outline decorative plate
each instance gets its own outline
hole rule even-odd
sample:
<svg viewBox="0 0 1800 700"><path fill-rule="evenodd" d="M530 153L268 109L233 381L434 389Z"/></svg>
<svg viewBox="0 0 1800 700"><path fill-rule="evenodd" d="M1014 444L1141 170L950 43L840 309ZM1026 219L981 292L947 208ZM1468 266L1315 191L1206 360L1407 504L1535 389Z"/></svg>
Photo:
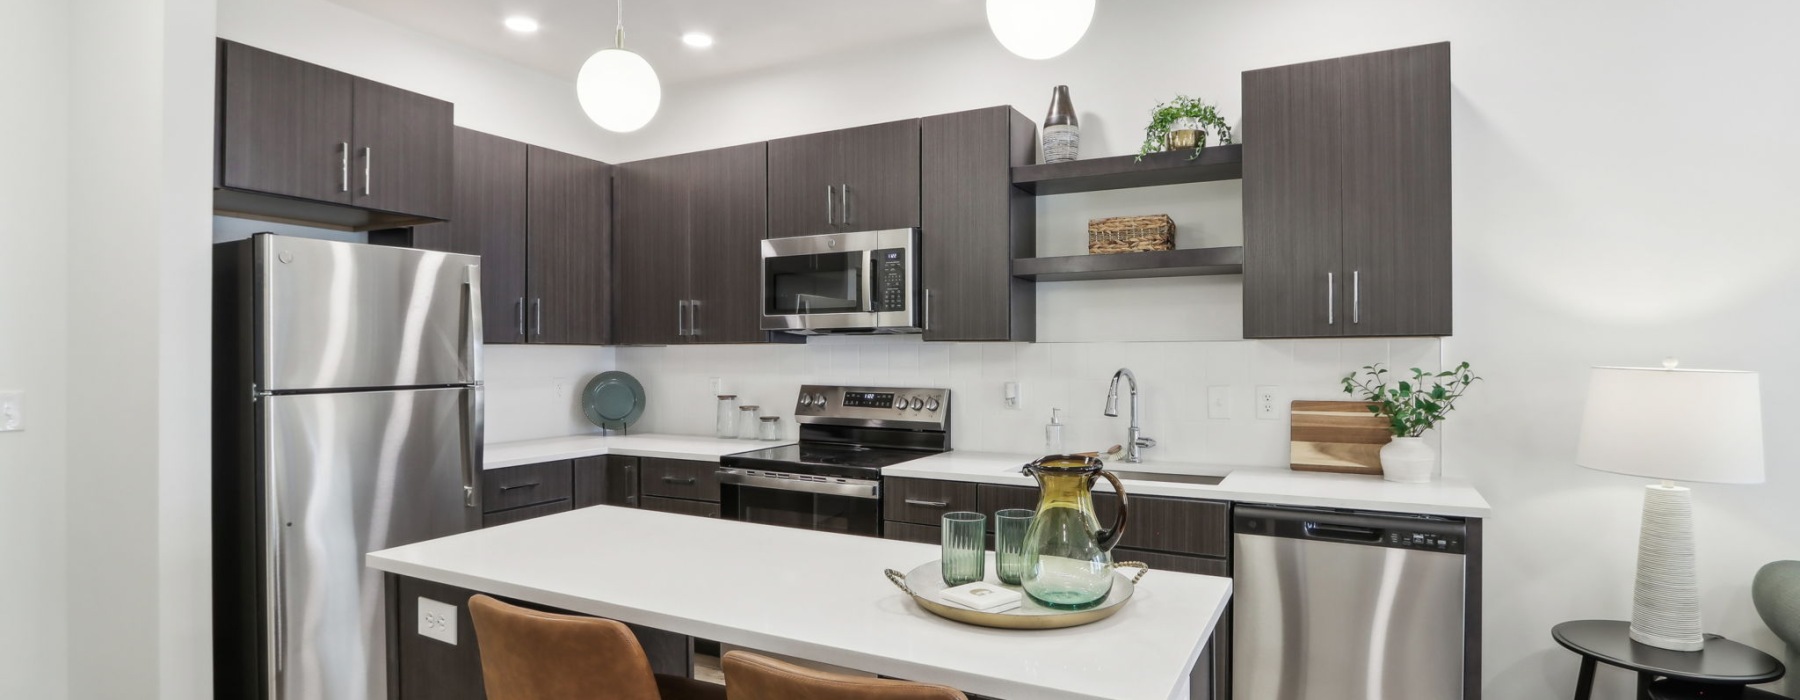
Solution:
<svg viewBox="0 0 1800 700"><path fill-rule="evenodd" d="M1118 612L1131 598L1136 584L1149 570L1148 565L1138 562L1118 562L1114 564L1114 584L1107 597L1096 607L1073 611L1049 608L1039 604L1026 595L1018 607L999 613L980 611L941 601L938 594L947 587L943 581L940 561L934 560L916 568L904 575L892 568L884 571L889 580L906 593L922 608L936 615L962 623L987 627L1011 629L1052 629L1079 626L1102 620ZM1000 583L991 577L987 582L1005 588L1022 591L1020 587ZM1119 568L1140 568L1135 576L1127 576ZM989 569L991 573L993 561L990 554Z"/></svg>
<svg viewBox="0 0 1800 700"><path fill-rule="evenodd" d="M623 430L640 419L644 411L646 400L642 385L632 376L624 372L608 371L595 376L586 385L582 393L582 407L587 418L595 425L610 430Z"/></svg>

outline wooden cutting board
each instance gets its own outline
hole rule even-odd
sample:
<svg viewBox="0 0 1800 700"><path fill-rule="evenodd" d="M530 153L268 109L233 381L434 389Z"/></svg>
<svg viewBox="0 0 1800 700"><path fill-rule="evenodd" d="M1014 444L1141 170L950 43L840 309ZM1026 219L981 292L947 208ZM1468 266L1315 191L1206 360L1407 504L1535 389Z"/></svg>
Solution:
<svg viewBox="0 0 1800 700"><path fill-rule="evenodd" d="M1349 401L1292 401L1291 408L1290 464L1291 470L1378 475L1382 474L1379 455L1380 449L1391 440L1392 434L1386 419L1368 410L1369 402Z"/></svg>

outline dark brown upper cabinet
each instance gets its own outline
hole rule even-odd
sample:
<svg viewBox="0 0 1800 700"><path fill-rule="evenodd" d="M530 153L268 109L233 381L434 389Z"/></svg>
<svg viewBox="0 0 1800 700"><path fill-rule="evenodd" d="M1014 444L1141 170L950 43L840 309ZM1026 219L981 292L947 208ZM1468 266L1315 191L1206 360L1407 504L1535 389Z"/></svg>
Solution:
<svg viewBox="0 0 1800 700"><path fill-rule="evenodd" d="M1031 341L1035 339L1035 293L1033 281L1011 276L1012 259L1033 257L1035 246L1035 204L1031 195L1011 186L1011 168L1032 163L1035 157L1036 127L1031 120L1008 106L929 117L920 120L922 293L929 298L921 310L925 341Z"/></svg>
<svg viewBox="0 0 1800 700"><path fill-rule="evenodd" d="M1250 338L1373 336L1438 336L1451 334L1450 45L1438 44L1244 72L1244 336Z"/></svg>
<svg viewBox="0 0 1800 700"><path fill-rule="evenodd" d="M918 227L920 223L920 119L907 120L768 141L768 236L774 237Z"/></svg>
<svg viewBox="0 0 1800 700"><path fill-rule="evenodd" d="M699 343L756 343L778 338L760 329L760 243L765 237L767 214L767 145L753 144L627 163L617 167L617 242L615 332L619 344L656 345Z"/></svg>
<svg viewBox="0 0 1800 700"><path fill-rule="evenodd" d="M524 343L595 345L610 343L611 243L611 166L607 164L459 127L455 129L455 200L450 221L370 237L375 242L482 256L484 342L491 344Z"/></svg>
<svg viewBox="0 0 1800 700"><path fill-rule="evenodd" d="M214 209L218 212L354 230L391 227L448 219L452 200L452 104L234 42L218 40Z"/></svg>

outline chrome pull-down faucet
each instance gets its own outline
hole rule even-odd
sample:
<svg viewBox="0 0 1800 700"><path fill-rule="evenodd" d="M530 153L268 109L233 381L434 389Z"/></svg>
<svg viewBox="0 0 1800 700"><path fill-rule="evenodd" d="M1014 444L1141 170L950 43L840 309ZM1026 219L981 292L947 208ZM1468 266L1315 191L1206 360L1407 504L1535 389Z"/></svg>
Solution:
<svg viewBox="0 0 1800 700"><path fill-rule="evenodd" d="M1141 436L1140 425L1141 401L1137 382L1133 373L1128 368L1121 368L1113 375L1106 401L1104 415L1110 417L1118 417L1119 382L1122 376L1128 381L1130 392L1130 420L1126 453L1123 461L1129 463L1142 463L1141 449L1156 447L1155 439Z"/></svg>

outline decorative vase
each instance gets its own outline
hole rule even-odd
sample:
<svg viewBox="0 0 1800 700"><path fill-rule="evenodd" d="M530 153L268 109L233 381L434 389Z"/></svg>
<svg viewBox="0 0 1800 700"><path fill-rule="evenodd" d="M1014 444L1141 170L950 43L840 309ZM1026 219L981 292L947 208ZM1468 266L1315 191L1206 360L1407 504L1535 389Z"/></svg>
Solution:
<svg viewBox="0 0 1800 700"><path fill-rule="evenodd" d="M1077 160L1079 148L1079 125L1066 84L1054 87L1052 100L1042 130L1042 142L1043 158L1045 163L1056 163Z"/></svg>
<svg viewBox="0 0 1800 700"><path fill-rule="evenodd" d="M1394 437L1391 441L1380 449L1380 458L1384 480L1407 483L1429 483L1435 479L1436 451L1420 437Z"/></svg>
<svg viewBox="0 0 1800 700"><path fill-rule="evenodd" d="M1199 120L1191 118L1182 118L1174 121L1170 126L1165 142L1166 149L1171 151L1200 148L1204 146L1206 137L1204 126Z"/></svg>

